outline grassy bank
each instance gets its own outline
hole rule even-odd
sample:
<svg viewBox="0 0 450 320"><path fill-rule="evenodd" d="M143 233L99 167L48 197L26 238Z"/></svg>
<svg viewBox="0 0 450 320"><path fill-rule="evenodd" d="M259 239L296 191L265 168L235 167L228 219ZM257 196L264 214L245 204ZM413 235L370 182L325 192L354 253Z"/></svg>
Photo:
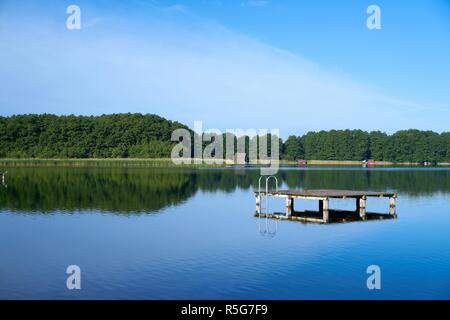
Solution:
<svg viewBox="0 0 450 320"><path fill-rule="evenodd" d="M110 158L108 159L0 159L0 166L10 167L13 166L66 166L78 166L109 167L113 166L146 167L170 167L176 165L168 158L149 159L129 158ZM361 166L361 161L347 161L325 160L308 160L308 165L329 166ZM419 163L409 162L399 162L399 163L383 161L378 161L374 164L377 166L416 166L420 165ZM297 161L289 161L281 160L280 165L297 165ZM450 163L438 163L439 166L450 166ZM186 166L193 166L198 164L187 165ZM202 166L210 166L206 164L202 164Z"/></svg>
<svg viewBox="0 0 450 320"><path fill-rule="evenodd" d="M363 162L359 161L351 161L343 160L345 161L333 160L308 160L307 163L309 165L320 165L343 166L361 166ZM400 162L380 161L375 161L375 166L420 166L423 164L416 162ZM298 164L294 161L281 161L281 163L288 164ZM450 163L444 162L436 164L442 166L450 166Z"/></svg>
<svg viewBox="0 0 450 320"><path fill-rule="evenodd" d="M0 159L0 166L70 166L88 166L99 167L106 166L104 167L119 166L144 167L162 167L173 166L171 159L120 159L112 158L110 159Z"/></svg>

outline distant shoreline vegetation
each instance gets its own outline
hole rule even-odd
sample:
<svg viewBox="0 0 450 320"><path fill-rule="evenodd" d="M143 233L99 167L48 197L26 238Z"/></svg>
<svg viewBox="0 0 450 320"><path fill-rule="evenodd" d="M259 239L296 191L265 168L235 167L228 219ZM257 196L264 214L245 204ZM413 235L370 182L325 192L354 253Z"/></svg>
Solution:
<svg viewBox="0 0 450 320"><path fill-rule="evenodd" d="M149 159L161 160L163 164L170 156L172 148L177 142L171 141L171 134L176 129L190 129L177 121L170 121L156 115L133 114L129 113L94 116L59 116L47 114L37 115L17 115L9 117L0 117L0 153L1 163L8 163L28 161L41 163L45 161L58 163L65 162L70 163L80 159L102 162L107 160L126 159L136 163L147 164ZM450 132L439 133L411 129L399 131L391 135L378 131L367 132L360 130L335 130L315 132L309 132L301 136L292 135L280 143L280 158L287 162L301 159L310 160L318 160L316 164L326 163L331 164L353 164L365 159L371 159L388 164L393 163L418 163L426 161L450 164ZM23 159L18 161L13 159Z"/></svg>

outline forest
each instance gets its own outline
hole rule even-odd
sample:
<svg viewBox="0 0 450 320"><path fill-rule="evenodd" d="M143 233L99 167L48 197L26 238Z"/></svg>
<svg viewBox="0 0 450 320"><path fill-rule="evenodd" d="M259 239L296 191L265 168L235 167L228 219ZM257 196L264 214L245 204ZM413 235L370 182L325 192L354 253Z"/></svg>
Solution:
<svg viewBox="0 0 450 320"><path fill-rule="evenodd" d="M168 158L176 142L171 141L171 134L176 129L182 128L190 130L187 126L175 121L170 121L156 115L148 114L133 114L129 113L94 116L60 116L48 114L34 115L18 115L7 117L0 117L0 158L72 159L103 158ZM305 159L310 160L351 160L358 161L366 159L373 159L377 161L408 162L434 161L439 162L450 162L450 132L437 133L432 131L424 131L410 129L396 132L390 135L380 131L338 130L311 132L301 135L291 135L284 141L280 140L280 159L289 160Z"/></svg>
<svg viewBox="0 0 450 320"><path fill-rule="evenodd" d="M420 162L425 161L450 162L450 132L444 132L440 134L432 131L422 131L414 129L398 131L390 135L380 131L376 131L368 132L360 130L335 130L315 132L309 132L302 136L289 136L287 140L283 143L283 152L284 159L295 160L293 159L322 160L356 160L373 159L377 161L404 162Z"/></svg>
<svg viewBox="0 0 450 320"><path fill-rule="evenodd" d="M0 157L5 158L126 158L158 158L169 157L173 144L170 140L173 130L187 127L177 122L173 122L155 115L129 114L116 114L96 116L59 116L47 114L40 115L19 115L8 117L0 117Z"/></svg>

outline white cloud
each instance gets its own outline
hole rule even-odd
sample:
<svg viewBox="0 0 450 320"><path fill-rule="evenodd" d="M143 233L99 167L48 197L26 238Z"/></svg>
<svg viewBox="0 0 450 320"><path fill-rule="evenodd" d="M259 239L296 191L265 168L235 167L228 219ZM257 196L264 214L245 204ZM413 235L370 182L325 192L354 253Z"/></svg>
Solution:
<svg viewBox="0 0 450 320"><path fill-rule="evenodd" d="M176 4L174 5L168 6L162 9L165 12L185 12L187 9L185 5L180 4Z"/></svg>
<svg viewBox="0 0 450 320"><path fill-rule="evenodd" d="M155 113L191 126L194 120L203 120L206 128L280 128L282 136L311 130L349 128L378 129L391 131L406 127L429 128L431 122L435 129L446 128L449 114L448 108L436 118L419 105L394 97L386 96L373 87L353 81L349 76L325 70L318 65L301 57L235 33L219 25L205 25L190 27L155 22L146 29L124 29L110 31L107 26L74 33L48 27L26 26L5 22L10 28L0 28L0 38L4 44L0 54L0 104L2 114L37 112L94 114L118 112L132 112Z"/></svg>
<svg viewBox="0 0 450 320"><path fill-rule="evenodd" d="M269 1L263 0L249 0L244 2L243 3L242 1L241 6L254 7L263 7L268 5L269 3Z"/></svg>
<svg viewBox="0 0 450 320"><path fill-rule="evenodd" d="M81 26L83 29L90 28L94 27L103 22L103 19L99 17L92 19L82 23L82 26Z"/></svg>

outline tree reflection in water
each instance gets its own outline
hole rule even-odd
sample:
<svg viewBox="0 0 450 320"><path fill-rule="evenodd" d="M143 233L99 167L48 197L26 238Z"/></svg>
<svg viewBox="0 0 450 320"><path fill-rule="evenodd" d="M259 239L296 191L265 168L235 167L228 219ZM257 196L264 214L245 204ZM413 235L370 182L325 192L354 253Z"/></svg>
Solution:
<svg viewBox="0 0 450 320"><path fill-rule="evenodd" d="M232 168L206 168L202 169L188 168L122 168L118 167L104 168L56 167L52 168L45 167L25 168L13 167L8 169L8 188L0 190L0 208L14 211L48 213L55 211L74 211L82 209L94 209L107 212L127 214L148 213L155 213L167 207L179 205L194 195L198 191L231 193L238 189L253 191L258 188L259 170L236 170ZM393 190L413 197L441 192L446 193L450 192L450 172L449 168L419 169L397 168L399 169L324 168L320 169L314 168L299 169L295 168L282 168L277 176L280 185L292 189L301 188L318 189L322 188L384 191ZM248 200L253 202L253 192Z"/></svg>

